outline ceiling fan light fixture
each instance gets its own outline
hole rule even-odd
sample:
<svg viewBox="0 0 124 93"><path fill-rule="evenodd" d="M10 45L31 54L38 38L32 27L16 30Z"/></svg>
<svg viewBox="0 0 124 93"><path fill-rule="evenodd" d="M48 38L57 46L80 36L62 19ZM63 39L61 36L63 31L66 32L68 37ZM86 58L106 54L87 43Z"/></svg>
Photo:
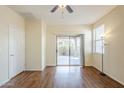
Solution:
<svg viewBox="0 0 124 93"><path fill-rule="evenodd" d="M68 5L59 5L59 8L62 9L66 7Z"/></svg>
<svg viewBox="0 0 124 93"><path fill-rule="evenodd" d="M54 13L58 8L62 10L62 14L65 8L69 13L73 13L73 12L72 8L68 5L56 5L56 6L52 8L51 13Z"/></svg>

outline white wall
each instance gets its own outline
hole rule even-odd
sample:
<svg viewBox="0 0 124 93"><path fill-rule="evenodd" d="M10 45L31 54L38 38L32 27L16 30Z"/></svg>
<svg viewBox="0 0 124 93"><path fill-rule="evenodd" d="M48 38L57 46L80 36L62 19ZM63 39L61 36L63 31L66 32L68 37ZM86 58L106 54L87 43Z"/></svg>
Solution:
<svg viewBox="0 0 124 93"><path fill-rule="evenodd" d="M42 61L42 71L46 66L46 25L42 20L42 31L41 35L42 43L41 42L42 50L41 48L42 57L41 55Z"/></svg>
<svg viewBox="0 0 124 93"><path fill-rule="evenodd" d="M26 19L26 70L41 70L41 20L30 19Z"/></svg>
<svg viewBox="0 0 124 93"><path fill-rule="evenodd" d="M41 70L45 68L45 64L46 60L45 62L46 56L46 48L45 50L46 46L46 25L43 21L35 19L26 19L26 70Z"/></svg>
<svg viewBox="0 0 124 93"><path fill-rule="evenodd" d="M9 32L8 30L9 24L17 25L15 26L19 29L16 31L19 31L23 33L26 33L24 32L25 30L25 25L23 17L22 17L16 13L12 10L5 6L0 6L0 84L2 84L8 80L8 32ZM21 61L23 64L25 60L24 59L24 43L23 39L22 41L20 40L19 42L23 42L19 44L23 44L21 46L17 44L19 46L17 50L15 51L18 51L17 60L18 60L18 64L21 64ZM19 71L20 68L17 67ZM21 57L18 56L21 55Z"/></svg>
<svg viewBox="0 0 124 93"><path fill-rule="evenodd" d="M92 36L91 33L91 26L86 26L88 25L84 26L80 25L75 26L77 25L60 26L56 25L57 26L47 26L47 49L46 53L47 59L46 58L47 66L55 66L56 64L56 36L61 35L72 35L85 34L85 60L86 66L90 66L92 61L92 51L91 36Z"/></svg>
<svg viewBox="0 0 124 93"><path fill-rule="evenodd" d="M124 40L123 42L124 38L124 6L119 6L116 8L108 14L94 24L94 28L95 28L103 24L105 25L105 41L107 45L105 46L104 63L104 72L108 75L114 79L118 81L124 85L124 48L123 50L124 46ZM94 54L94 59L93 66L100 70L101 70L101 55L97 54Z"/></svg>

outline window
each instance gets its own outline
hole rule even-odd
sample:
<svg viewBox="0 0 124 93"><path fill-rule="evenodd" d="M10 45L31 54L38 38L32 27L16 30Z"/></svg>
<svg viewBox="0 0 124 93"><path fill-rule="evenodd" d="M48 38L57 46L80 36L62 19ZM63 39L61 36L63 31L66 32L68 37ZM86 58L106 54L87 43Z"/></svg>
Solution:
<svg viewBox="0 0 124 93"><path fill-rule="evenodd" d="M100 54L104 53L104 46L103 48L104 40L103 36L104 34L104 25L102 25L100 26L95 29L95 34L94 32L95 39L94 37L95 41L95 53L99 53Z"/></svg>

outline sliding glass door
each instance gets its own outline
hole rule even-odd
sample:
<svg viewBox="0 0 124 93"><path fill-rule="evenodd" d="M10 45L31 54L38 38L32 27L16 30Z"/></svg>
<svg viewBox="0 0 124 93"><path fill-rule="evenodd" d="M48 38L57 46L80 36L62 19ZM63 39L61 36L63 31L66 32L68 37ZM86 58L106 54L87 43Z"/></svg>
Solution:
<svg viewBox="0 0 124 93"><path fill-rule="evenodd" d="M74 64L74 66L77 65L80 65L78 66L82 65L81 58L81 40L80 36L62 36L64 37L60 36L62 37L57 37L57 50L56 48L57 54L57 65L63 65L61 66L68 65L66 66L71 65L73 66Z"/></svg>

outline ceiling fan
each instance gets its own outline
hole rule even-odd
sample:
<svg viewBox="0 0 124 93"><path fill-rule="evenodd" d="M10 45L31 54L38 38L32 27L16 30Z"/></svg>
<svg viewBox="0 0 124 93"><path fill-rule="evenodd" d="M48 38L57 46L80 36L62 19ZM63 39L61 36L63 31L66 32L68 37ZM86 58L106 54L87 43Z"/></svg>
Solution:
<svg viewBox="0 0 124 93"><path fill-rule="evenodd" d="M72 8L68 5L56 5L51 11L51 13L54 13L58 8L62 9L62 13L64 8L65 9L70 13L74 13L73 12Z"/></svg>

